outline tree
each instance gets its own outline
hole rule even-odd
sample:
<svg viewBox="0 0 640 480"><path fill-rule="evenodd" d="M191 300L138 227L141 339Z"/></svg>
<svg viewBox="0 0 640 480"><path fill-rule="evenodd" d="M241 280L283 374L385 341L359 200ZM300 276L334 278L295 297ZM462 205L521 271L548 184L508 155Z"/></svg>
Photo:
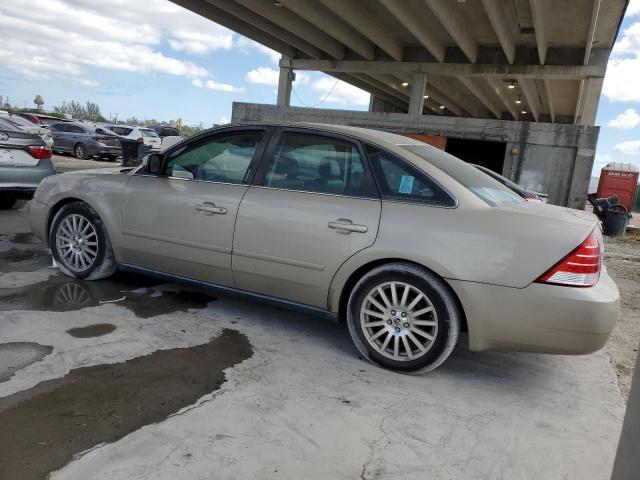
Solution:
<svg viewBox="0 0 640 480"><path fill-rule="evenodd" d="M55 112L71 116L74 119L96 122L107 122L106 118L101 114L100 107L96 103L88 101L83 105L73 100L68 103L64 102L59 106L54 107Z"/></svg>

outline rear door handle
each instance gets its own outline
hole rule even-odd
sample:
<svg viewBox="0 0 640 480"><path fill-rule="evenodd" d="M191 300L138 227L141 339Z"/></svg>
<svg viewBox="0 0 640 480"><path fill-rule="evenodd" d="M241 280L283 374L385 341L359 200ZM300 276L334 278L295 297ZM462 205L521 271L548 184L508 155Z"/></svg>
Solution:
<svg viewBox="0 0 640 480"><path fill-rule="evenodd" d="M348 234L352 232L361 233L365 233L368 231L368 227L365 225L361 225L355 224L349 219L344 219L342 218L328 223L328 227L332 229L338 230L338 233L344 234Z"/></svg>
<svg viewBox="0 0 640 480"><path fill-rule="evenodd" d="M203 213L203 214L211 216L211 215L218 214L222 215L227 213L227 209L222 207L217 207L214 203L210 202L205 202L202 204L194 206L196 210Z"/></svg>

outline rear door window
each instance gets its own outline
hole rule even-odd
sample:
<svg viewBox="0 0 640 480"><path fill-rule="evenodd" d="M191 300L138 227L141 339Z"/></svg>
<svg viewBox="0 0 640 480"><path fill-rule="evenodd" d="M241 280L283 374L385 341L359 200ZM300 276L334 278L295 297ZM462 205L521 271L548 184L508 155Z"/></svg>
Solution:
<svg viewBox="0 0 640 480"><path fill-rule="evenodd" d="M406 201L414 201L444 207L453 207L457 204L455 199L432 179L402 159L384 150L368 145L366 149L368 157L376 176L380 188L384 197L388 199Z"/></svg>

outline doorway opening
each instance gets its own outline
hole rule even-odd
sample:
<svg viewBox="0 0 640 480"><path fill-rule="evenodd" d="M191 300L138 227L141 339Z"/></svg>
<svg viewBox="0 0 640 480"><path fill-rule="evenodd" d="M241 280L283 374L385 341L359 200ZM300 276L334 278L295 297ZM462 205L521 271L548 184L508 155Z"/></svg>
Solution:
<svg viewBox="0 0 640 480"><path fill-rule="evenodd" d="M487 168L501 175L503 174L504 161L506 150L506 142L491 141L454 138L449 137L446 141L445 151L467 162L479 165Z"/></svg>

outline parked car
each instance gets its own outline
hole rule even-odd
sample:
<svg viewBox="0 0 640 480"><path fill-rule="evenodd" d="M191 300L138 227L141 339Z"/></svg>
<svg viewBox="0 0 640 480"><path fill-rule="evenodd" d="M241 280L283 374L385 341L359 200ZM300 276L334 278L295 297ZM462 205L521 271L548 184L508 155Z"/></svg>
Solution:
<svg viewBox="0 0 640 480"><path fill-rule="evenodd" d="M41 125L51 125L57 123L66 122L70 122L71 120L43 114L21 112L17 112L13 114L24 118L34 124Z"/></svg>
<svg viewBox="0 0 640 480"><path fill-rule="evenodd" d="M162 138L164 137L183 136L178 128L163 125L150 126L157 134L157 135Z"/></svg>
<svg viewBox="0 0 640 480"><path fill-rule="evenodd" d="M51 149L40 136L22 131L3 117L0 117L0 209L11 208L19 198L31 198L37 187L42 179L56 173L51 158Z"/></svg>
<svg viewBox="0 0 640 480"><path fill-rule="evenodd" d="M106 128L86 123L77 123L57 123L50 126L54 142L53 150L63 152L72 153L77 159L88 159L92 157L104 157L113 161L121 155L121 146L117 135Z"/></svg>
<svg viewBox="0 0 640 480"><path fill-rule="evenodd" d="M42 124L34 124L22 117L8 112L0 111L0 117L20 129L28 133L35 134L41 137L49 147L53 147L53 138L49 126Z"/></svg>
<svg viewBox="0 0 640 480"><path fill-rule="evenodd" d="M160 152L162 143L161 139L154 130L150 128L133 126L123 125L104 125L110 130L123 137L141 142L150 147L151 152Z"/></svg>
<svg viewBox="0 0 640 480"><path fill-rule="evenodd" d="M476 168L490 176L510 189L527 201L543 203L547 203L548 195L531 191L524 188L512 181L485 167L479 165L473 164Z"/></svg>
<svg viewBox="0 0 640 480"><path fill-rule="evenodd" d="M181 142L165 152L148 156L143 166L133 169L105 169L58 175L42 182L30 207L30 222L37 237L47 240L60 270L71 277L94 280L111 276L117 269L148 274L221 292L230 292L346 320L354 344L365 358L392 370L425 372L438 367L452 352L462 329L468 329L470 350L498 349L583 355L603 347L616 323L619 306L619 291L602 266L602 235L592 214L555 206L530 204L499 182L469 164L417 140L378 131L336 125L280 124L234 126L206 131Z"/></svg>

